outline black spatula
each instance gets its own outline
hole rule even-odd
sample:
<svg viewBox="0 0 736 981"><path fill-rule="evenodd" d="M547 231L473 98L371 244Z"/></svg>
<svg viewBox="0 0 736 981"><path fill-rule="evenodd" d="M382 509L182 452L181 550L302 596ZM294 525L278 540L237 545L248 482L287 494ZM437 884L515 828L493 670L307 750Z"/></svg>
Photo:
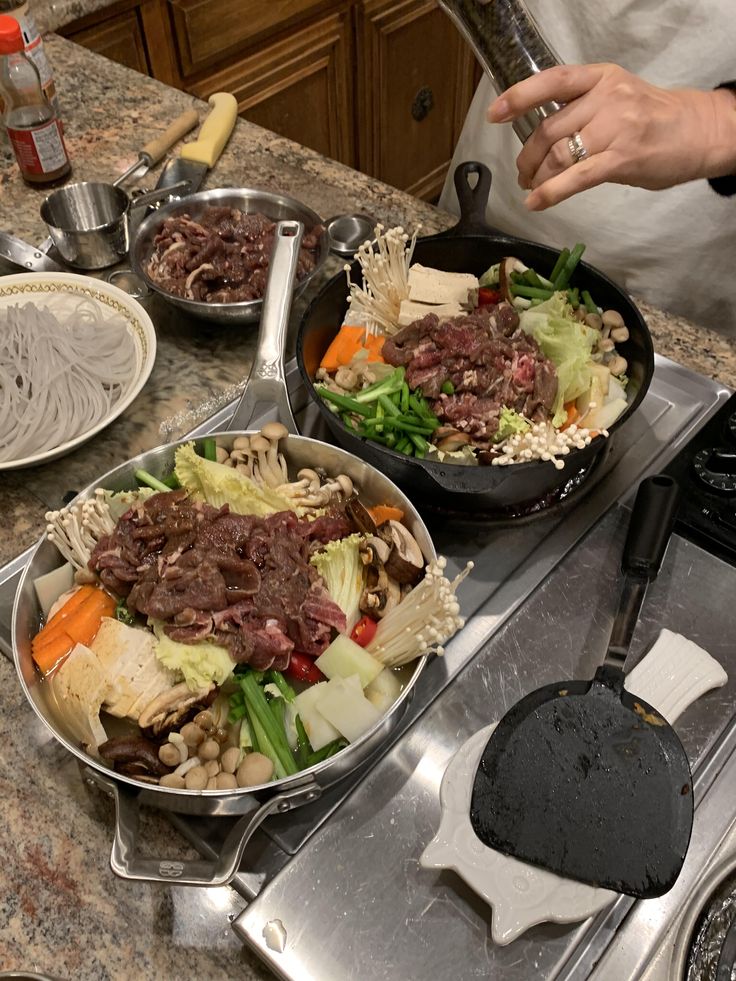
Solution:
<svg viewBox="0 0 736 981"><path fill-rule="evenodd" d="M515 704L500 721L486 747L476 775L471 804L471 821L476 835L488 846L561 875L642 898L660 896L672 887L681 869L689 843L693 817L692 780L688 759L676 734L655 708L624 689L624 665L648 583L658 575L677 511L680 490L670 477L660 475L642 481L636 498L623 555L624 582L606 657L592 681L565 681L538 689Z"/></svg>

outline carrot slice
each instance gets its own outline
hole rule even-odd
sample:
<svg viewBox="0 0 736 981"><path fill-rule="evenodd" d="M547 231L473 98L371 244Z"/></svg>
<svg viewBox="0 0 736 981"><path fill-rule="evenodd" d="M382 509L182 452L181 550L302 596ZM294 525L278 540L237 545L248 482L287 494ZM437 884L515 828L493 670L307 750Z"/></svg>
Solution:
<svg viewBox="0 0 736 981"><path fill-rule="evenodd" d="M42 633L51 630L56 626L69 617L89 596L98 591L96 587L91 585L83 585L78 589L44 626Z"/></svg>
<svg viewBox="0 0 736 981"><path fill-rule="evenodd" d="M42 649L33 649L33 658L42 673L47 675L68 656L75 646L75 642L66 633L59 631Z"/></svg>
<svg viewBox="0 0 736 981"><path fill-rule="evenodd" d="M560 428L563 431L577 421L579 417L579 412L575 403L576 402L568 402L564 407L567 413L567 417L564 423Z"/></svg>
<svg viewBox="0 0 736 981"><path fill-rule="evenodd" d="M75 593L59 612L39 633L32 641L32 656L44 675L58 665L77 643L88 645L94 638L100 626L103 617L112 615L116 604L114 598L100 588L88 587L81 601L76 600L79 593ZM71 611L66 609L73 603ZM59 615L66 612L64 618Z"/></svg>
<svg viewBox="0 0 736 981"><path fill-rule="evenodd" d="M363 345L363 340L365 333L365 328L361 326L343 325L331 343L322 359L320 366L329 372L335 372L338 367L348 364Z"/></svg>
<svg viewBox="0 0 736 981"><path fill-rule="evenodd" d="M367 509L377 526L378 526L389 520L395 520L401 522L404 516L404 512L400 508L389 505L381 504Z"/></svg>

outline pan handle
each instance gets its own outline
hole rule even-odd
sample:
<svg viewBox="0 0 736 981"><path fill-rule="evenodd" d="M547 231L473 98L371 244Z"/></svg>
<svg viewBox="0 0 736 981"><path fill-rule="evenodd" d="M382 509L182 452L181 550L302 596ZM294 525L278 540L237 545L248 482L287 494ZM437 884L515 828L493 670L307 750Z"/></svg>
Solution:
<svg viewBox="0 0 736 981"><path fill-rule="evenodd" d="M680 503L681 491L677 482L667 474L659 474L647 478L640 483L633 508L623 553L622 568L625 573L651 581L658 575L673 529Z"/></svg>
<svg viewBox="0 0 736 981"><path fill-rule="evenodd" d="M489 225L486 220L486 211L490 194L492 179L491 171L485 164L474 161L460 163L455 169L454 182L460 209L460 219L456 225L434 237L454 237L464 235L484 235L499 234L498 230ZM471 186L470 179L474 175L478 177L475 186Z"/></svg>
<svg viewBox="0 0 736 981"><path fill-rule="evenodd" d="M293 434L299 434L290 406L284 366L284 353L300 247L304 225L296 221L281 221L276 226L267 282L263 301L257 350L243 394L226 428L230 430L247 430L259 404L265 403L276 408L279 421Z"/></svg>
<svg viewBox="0 0 736 981"><path fill-rule="evenodd" d="M110 862L113 873L124 879L192 886L225 886L237 873L247 844L266 818L274 814L282 814L321 797L321 787L314 781L275 794L259 807L242 816L235 824L223 843L216 860L170 860L140 856L138 849L140 810L139 794L87 767L87 775L106 793L113 797L116 811L116 824Z"/></svg>

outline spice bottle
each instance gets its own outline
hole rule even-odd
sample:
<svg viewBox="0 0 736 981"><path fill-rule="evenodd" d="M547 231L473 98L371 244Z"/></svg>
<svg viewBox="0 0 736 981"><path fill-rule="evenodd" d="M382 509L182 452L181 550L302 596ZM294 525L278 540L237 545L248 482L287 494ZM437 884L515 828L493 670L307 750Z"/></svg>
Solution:
<svg viewBox="0 0 736 981"><path fill-rule="evenodd" d="M9 139L24 180L33 185L57 183L69 175L71 168L64 143L60 123L42 88L38 70L25 52L20 25L14 18L0 14L0 94L4 101L3 118Z"/></svg>
<svg viewBox="0 0 736 981"><path fill-rule="evenodd" d="M34 63L39 73L42 89L59 119L60 111L53 73L45 51L43 41L30 11L28 0L0 0L0 14L7 14L13 17L20 25L24 43L25 53ZM0 101L0 112L2 106Z"/></svg>
<svg viewBox="0 0 736 981"><path fill-rule="evenodd" d="M538 72L562 63L544 38L523 0L438 0L440 6L451 18L469 43L499 94L512 85ZM523 144L545 117L561 108L559 104L550 102L515 120L512 127Z"/></svg>

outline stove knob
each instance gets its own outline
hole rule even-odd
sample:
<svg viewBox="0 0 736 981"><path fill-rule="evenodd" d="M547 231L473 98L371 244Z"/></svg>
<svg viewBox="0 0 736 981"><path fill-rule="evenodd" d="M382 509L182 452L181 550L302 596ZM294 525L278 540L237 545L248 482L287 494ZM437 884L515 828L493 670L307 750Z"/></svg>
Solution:
<svg viewBox="0 0 736 981"><path fill-rule="evenodd" d="M699 451L693 459L693 467L698 478L711 490L723 493L736 493L736 452L722 448L706 448Z"/></svg>

